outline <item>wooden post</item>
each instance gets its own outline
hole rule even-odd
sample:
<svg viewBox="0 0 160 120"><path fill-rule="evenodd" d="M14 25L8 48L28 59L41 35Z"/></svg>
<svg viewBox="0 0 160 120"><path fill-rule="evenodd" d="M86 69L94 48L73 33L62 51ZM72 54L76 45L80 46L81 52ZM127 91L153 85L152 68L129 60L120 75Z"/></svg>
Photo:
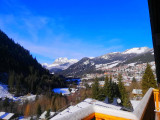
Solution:
<svg viewBox="0 0 160 120"><path fill-rule="evenodd" d="M154 89L153 91L154 95L154 99L156 108L156 111L159 111L160 110L159 105L159 90L158 89Z"/></svg>
<svg viewBox="0 0 160 120"><path fill-rule="evenodd" d="M156 92L156 110L159 111L159 102L158 95L159 97L159 92Z"/></svg>

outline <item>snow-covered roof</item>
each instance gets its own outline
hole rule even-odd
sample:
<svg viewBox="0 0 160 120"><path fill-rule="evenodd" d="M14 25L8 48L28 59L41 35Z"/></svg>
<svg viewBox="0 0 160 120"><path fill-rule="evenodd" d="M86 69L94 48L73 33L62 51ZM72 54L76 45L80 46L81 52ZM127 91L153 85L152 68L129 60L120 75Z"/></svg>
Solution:
<svg viewBox="0 0 160 120"><path fill-rule="evenodd" d="M142 94L142 90L140 89L133 89L132 92L132 94Z"/></svg>
<svg viewBox="0 0 160 120"><path fill-rule="evenodd" d="M47 111L44 111L39 118L41 119L45 119L46 117L45 116L47 113ZM56 113L54 112L50 112L50 116L54 115Z"/></svg>
<svg viewBox="0 0 160 120"><path fill-rule="evenodd" d="M134 110L136 107L137 107L140 102L140 100L130 100L131 103Z"/></svg>
<svg viewBox="0 0 160 120"><path fill-rule="evenodd" d="M0 119L4 120L2 119L7 120L8 120L15 114L13 113L0 112Z"/></svg>
<svg viewBox="0 0 160 120"><path fill-rule="evenodd" d="M136 116L130 112L122 111L120 106L116 106L111 104L107 104L103 102L88 98L88 99L85 100L78 104L74 106L71 106L58 114L49 120L52 120L79 120L84 118L88 116L93 113L99 113L115 116L120 117L124 117L130 119L134 119L132 118L136 119Z"/></svg>

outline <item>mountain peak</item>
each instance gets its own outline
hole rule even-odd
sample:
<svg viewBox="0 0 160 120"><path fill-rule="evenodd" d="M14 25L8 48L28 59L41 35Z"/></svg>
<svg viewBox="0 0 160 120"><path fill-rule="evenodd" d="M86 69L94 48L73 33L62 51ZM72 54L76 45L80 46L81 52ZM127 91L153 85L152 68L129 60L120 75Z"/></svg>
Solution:
<svg viewBox="0 0 160 120"><path fill-rule="evenodd" d="M63 63L61 64L68 62L69 61L68 58L64 57L65 58L61 57L57 59L52 63L54 64L55 63L59 64L57 63Z"/></svg>
<svg viewBox="0 0 160 120"><path fill-rule="evenodd" d="M43 63L42 66L50 70L53 69L57 69L55 70L59 69L63 70L66 69L71 65L79 61L76 59L69 59L65 57L59 57L61 58L57 58L52 64Z"/></svg>
<svg viewBox="0 0 160 120"><path fill-rule="evenodd" d="M124 54L131 54L132 53L136 54L140 54L150 51L148 50L152 50L150 48L146 47L138 47L140 48L137 47L135 48L128 49L125 51L121 53Z"/></svg>

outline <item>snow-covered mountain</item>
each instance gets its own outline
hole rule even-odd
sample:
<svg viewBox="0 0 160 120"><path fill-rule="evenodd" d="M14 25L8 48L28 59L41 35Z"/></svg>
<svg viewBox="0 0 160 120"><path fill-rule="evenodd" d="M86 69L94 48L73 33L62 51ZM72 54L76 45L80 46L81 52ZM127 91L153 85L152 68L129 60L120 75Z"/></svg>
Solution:
<svg viewBox="0 0 160 120"><path fill-rule="evenodd" d="M151 50L147 47L139 47L141 48L136 48L128 49L125 51L121 53L124 54L130 54L134 53L137 54L141 54L149 51Z"/></svg>
<svg viewBox="0 0 160 120"><path fill-rule="evenodd" d="M51 64L43 63L42 66L50 71L51 73L56 72L67 69L68 67L77 62L79 61L76 59L61 58L59 58L57 59Z"/></svg>
<svg viewBox="0 0 160 120"><path fill-rule="evenodd" d="M108 69L112 68L116 66L132 63L138 64L141 63L154 61L154 58L153 49L151 49L147 47L142 47L138 48L134 48L126 50L123 52L116 52L108 53L104 55L93 58L86 58L88 57L83 58L74 64L73 64L66 69L58 73L65 76L69 76L80 77L85 75L86 74L91 73L95 73Z"/></svg>

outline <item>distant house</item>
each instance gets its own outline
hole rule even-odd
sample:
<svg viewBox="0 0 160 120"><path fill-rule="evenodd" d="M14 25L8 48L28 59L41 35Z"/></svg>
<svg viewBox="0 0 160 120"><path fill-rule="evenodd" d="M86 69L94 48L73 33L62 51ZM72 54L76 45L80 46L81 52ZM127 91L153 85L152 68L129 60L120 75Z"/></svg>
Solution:
<svg viewBox="0 0 160 120"><path fill-rule="evenodd" d="M14 115L14 113L12 113L0 112L0 120L11 120Z"/></svg>
<svg viewBox="0 0 160 120"><path fill-rule="evenodd" d="M140 89L133 89L132 92L133 98L136 99L141 99L142 97L142 90Z"/></svg>

